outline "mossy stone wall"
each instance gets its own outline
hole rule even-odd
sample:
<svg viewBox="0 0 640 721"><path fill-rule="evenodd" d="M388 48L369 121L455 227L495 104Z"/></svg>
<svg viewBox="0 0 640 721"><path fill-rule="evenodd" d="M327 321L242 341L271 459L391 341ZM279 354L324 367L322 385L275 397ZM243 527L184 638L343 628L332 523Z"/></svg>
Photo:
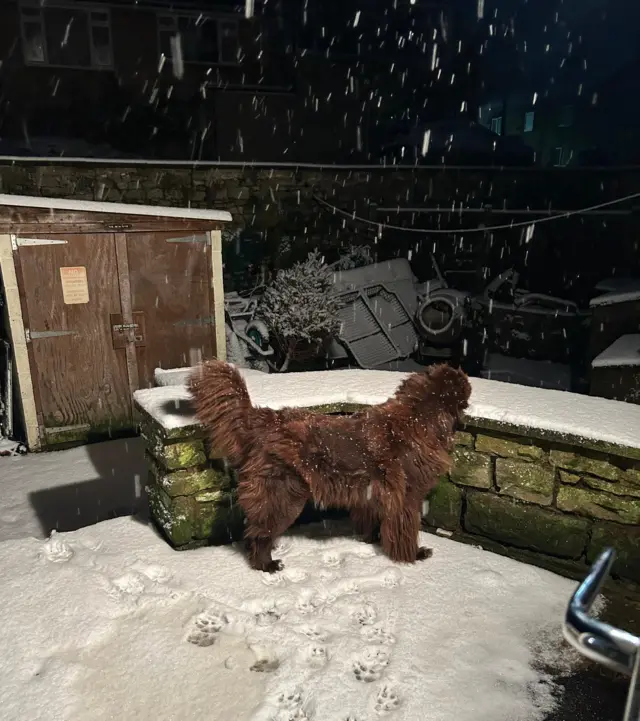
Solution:
<svg viewBox="0 0 640 721"><path fill-rule="evenodd" d="M452 472L440 482L425 504L425 522L431 529L440 529L460 538L498 544L508 551L526 551L536 555L543 565L582 572L604 546L613 545L619 554L612 572L624 580L640 583L640 464L633 449L594 450L592 443L581 444L580 439L544 440L524 436L522 429L506 426L500 430L476 427L468 423L458 435Z"/></svg>
<svg viewBox="0 0 640 721"><path fill-rule="evenodd" d="M636 449L616 448L574 438L549 437L532 430L505 425L499 428L477 419L469 419L457 434L453 468L424 503L425 527L559 570L581 575L603 547L613 545L619 553L612 572L624 580L640 583L640 460ZM165 429L138 405L142 419L141 430L146 443L149 471L148 489L152 519L173 546L182 549L241 538L244 517L236 499L234 475L214 449L207 449L202 428L197 425ZM318 412L354 412L357 407L335 405L312 409Z"/></svg>

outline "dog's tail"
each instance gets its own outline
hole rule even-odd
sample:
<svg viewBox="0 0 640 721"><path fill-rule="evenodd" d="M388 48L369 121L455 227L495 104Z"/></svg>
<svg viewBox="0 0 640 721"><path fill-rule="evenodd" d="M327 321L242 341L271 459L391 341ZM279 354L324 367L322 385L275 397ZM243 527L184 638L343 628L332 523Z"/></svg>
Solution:
<svg viewBox="0 0 640 721"><path fill-rule="evenodd" d="M218 360L205 362L194 371L189 382L189 389L192 395L196 416L207 430L213 450L227 458L232 466L240 465L246 449L246 433L250 413L253 408L244 379L235 367L228 363Z"/></svg>

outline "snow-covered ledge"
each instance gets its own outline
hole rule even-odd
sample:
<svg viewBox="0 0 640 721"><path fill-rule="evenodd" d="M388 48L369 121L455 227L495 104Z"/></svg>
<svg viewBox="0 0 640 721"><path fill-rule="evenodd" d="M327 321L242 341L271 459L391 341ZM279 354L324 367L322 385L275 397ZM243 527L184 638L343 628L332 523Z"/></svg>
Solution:
<svg viewBox="0 0 640 721"><path fill-rule="evenodd" d="M640 406L569 393L473 378L471 404L457 438L454 469L425 503L425 522L435 527L491 545L499 544L514 554L533 554L533 560L543 560L580 573L603 545L613 543L620 553L616 569L621 576L640 582L640 558L635 549L640 545ZM189 369L156 371L157 388L138 391L134 395L152 466L150 490L152 514L174 546L183 548L232 537L239 533L239 517L234 500L233 479L220 459L207 459L203 430L194 418L186 385ZM275 374L242 369L252 399L257 405L279 408L287 406L306 407L318 412L349 412L386 400L408 374L384 371L346 370Z"/></svg>

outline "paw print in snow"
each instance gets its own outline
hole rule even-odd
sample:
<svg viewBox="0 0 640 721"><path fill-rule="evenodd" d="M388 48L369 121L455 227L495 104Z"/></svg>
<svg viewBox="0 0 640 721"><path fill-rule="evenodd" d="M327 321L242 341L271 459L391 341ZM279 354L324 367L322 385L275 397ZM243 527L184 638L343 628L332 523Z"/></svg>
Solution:
<svg viewBox="0 0 640 721"><path fill-rule="evenodd" d="M304 650L304 656L307 663L314 668L320 668L326 665L328 661L328 655L326 647L321 645L313 645Z"/></svg>
<svg viewBox="0 0 640 721"><path fill-rule="evenodd" d="M370 605L367 604L355 609L352 614L355 621L362 626L367 626L375 623L377 616L375 609Z"/></svg>
<svg viewBox="0 0 640 721"><path fill-rule="evenodd" d="M301 633L311 640L315 642L324 643L328 641L330 637L329 632L319 626L307 625L301 627L300 630Z"/></svg>
<svg viewBox="0 0 640 721"><path fill-rule="evenodd" d="M323 562L327 567L334 568L338 567L342 564L344 560L342 556L339 552L334 550L335 551L328 551L323 554Z"/></svg>
<svg viewBox="0 0 640 721"><path fill-rule="evenodd" d="M218 633L220 632L225 622L223 618L219 615L214 613L204 612L195 617L192 628L187 637L188 642L201 647L207 647L214 644Z"/></svg>
<svg viewBox="0 0 640 721"><path fill-rule="evenodd" d="M393 569L390 569L382 575L381 582L382 586L386 588L394 588L398 586L401 578L401 574L397 570Z"/></svg>
<svg viewBox="0 0 640 721"><path fill-rule="evenodd" d="M389 655L384 649L378 648L367 648L362 655L356 657L353 661L352 667L355 678L359 681L368 683L379 680L384 670L387 666L389 662Z"/></svg>
<svg viewBox="0 0 640 721"><path fill-rule="evenodd" d="M50 538L43 545L42 555L49 561L55 563L60 563L67 562L73 557L74 552L70 546L64 541L58 538L56 531L52 531Z"/></svg>
<svg viewBox="0 0 640 721"><path fill-rule="evenodd" d="M383 624L376 624L374 625L364 626L361 630L361 634L367 642L384 645L393 645L396 641L395 637L387 627Z"/></svg>
<svg viewBox="0 0 640 721"><path fill-rule="evenodd" d="M384 685L379 689L374 702L374 711L379 715L384 715L393 711L400 707L401 703L400 695L390 686Z"/></svg>
<svg viewBox="0 0 640 721"><path fill-rule="evenodd" d="M276 703L279 709L292 711L302 707L303 702L301 694L296 690L292 691L280 693L276 699Z"/></svg>

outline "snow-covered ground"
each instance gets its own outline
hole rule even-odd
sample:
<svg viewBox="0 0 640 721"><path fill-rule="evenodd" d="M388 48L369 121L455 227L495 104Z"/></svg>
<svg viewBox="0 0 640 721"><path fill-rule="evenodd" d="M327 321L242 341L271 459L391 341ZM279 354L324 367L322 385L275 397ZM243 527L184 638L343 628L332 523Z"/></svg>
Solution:
<svg viewBox="0 0 640 721"><path fill-rule="evenodd" d="M574 657L561 642L560 624L565 606L575 584L554 574L440 537L425 536L422 542L435 548L433 558L410 568L393 564L376 549L342 534L336 525L306 527L281 540L276 556L285 560L285 571L272 577L250 570L238 548L222 547L175 553L148 525L128 516L43 539L42 502L33 506L33 497L60 504L68 489L111 487L115 494L104 499L103 507L123 505L140 479L142 454L136 441L117 441L58 453L0 459L0 531L6 540L0 544L0 704L2 721L106 721L114 718L143 721L340 721L388 718L392 721L537 721L554 706L554 683L545 668L565 668Z"/></svg>
<svg viewBox="0 0 640 721"><path fill-rule="evenodd" d="M144 446L140 437L84 446L69 450L20 456L0 457L0 541L31 536L42 537L52 530L71 530L119 515L132 512L142 505L148 469L144 456Z"/></svg>
<svg viewBox="0 0 640 721"><path fill-rule="evenodd" d="M176 553L148 527L131 518L120 518L46 540L24 539L0 543L0 604L4 611L0 631L0 704L4 721L106 721L115 718L155 721L300 720L337 721L385 718L421 721L505 721L542 719L553 706L553 682L537 665L554 658L560 644L560 619L574 584L551 573L439 537L424 538L435 548L433 559L412 567L396 566L372 547L349 538L318 535L333 529L304 529L304 534L283 538L277 553L287 564L283 573L271 576L249 570L241 553L229 546Z"/></svg>

